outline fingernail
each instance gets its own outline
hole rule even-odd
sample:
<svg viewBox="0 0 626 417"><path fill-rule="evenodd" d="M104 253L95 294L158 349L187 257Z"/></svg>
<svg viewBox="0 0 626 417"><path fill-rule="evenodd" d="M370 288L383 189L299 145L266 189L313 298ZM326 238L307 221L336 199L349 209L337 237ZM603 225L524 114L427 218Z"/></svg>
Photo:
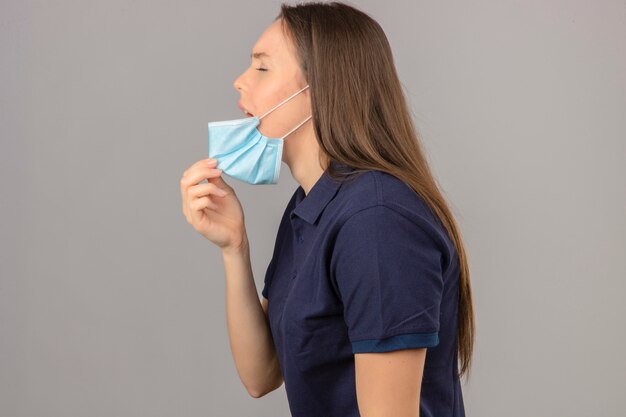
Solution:
<svg viewBox="0 0 626 417"><path fill-rule="evenodd" d="M217 161L215 158L211 158L206 161L208 162L206 163L211 164Z"/></svg>
<svg viewBox="0 0 626 417"><path fill-rule="evenodd" d="M218 190L219 195L224 196L228 193L227 192L221 189Z"/></svg>

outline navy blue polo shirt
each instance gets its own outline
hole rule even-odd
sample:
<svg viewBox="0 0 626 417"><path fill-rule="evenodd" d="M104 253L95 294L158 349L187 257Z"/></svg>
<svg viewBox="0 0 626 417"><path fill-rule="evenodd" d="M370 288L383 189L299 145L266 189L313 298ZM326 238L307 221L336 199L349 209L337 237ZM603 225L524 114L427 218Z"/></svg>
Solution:
<svg viewBox="0 0 626 417"><path fill-rule="evenodd" d="M354 354L362 352L386 352L400 349L427 348L420 398L420 417L464 417L464 408L457 363L456 338L459 274L458 255L444 228L422 199L399 178L381 171L356 171L334 162L335 167L353 172L346 180L333 180L326 170L306 195L301 186L296 189L281 219L271 260L267 268L262 295L269 300L268 315L292 417L360 417L356 395Z"/></svg>

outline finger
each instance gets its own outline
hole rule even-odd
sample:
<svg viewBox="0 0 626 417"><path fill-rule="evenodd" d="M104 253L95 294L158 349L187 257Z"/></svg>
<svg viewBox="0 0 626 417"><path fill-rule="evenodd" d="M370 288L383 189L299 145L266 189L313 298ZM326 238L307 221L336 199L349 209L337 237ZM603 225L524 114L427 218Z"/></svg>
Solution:
<svg viewBox="0 0 626 417"><path fill-rule="evenodd" d="M191 201L206 196L213 196L222 197L226 195L227 191L220 188L216 185L212 183L203 183L195 185L189 188L188 194Z"/></svg>
<svg viewBox="0 0 626 417"><path fill-rule="evenodd" d="M213 178L222 174L222 170L220 169L209 167L199 167L194 170L189 172L186 176L181 179L181 187L186 188L190 187L201 182L205 179Z"/></svg>
<svg viewBox="0 0 626 417"><path fill-rule="evenodd" d="M212 183L219 186L221 188L226 189L230 189L230 186L224 182L224 181L220 174L219 176L214 176L210 178L207 178L207 182Z"/></svg>
<svg viewBox="0 0 626 417"><path fill-rule="evenodd" d="M202 180L211 178L217 176L221 175L222 170L214 168L206 167L197 167L190 175L188 172L188 175L180 180L181 198L183 207L183 211L189 222L189 213L187 208L189 203L188 195L188 191L189 187L201 182Z"/></svg>
<svg viewBox="0 0 626 417"><path fill-rule="evenodd" d="M202 219L203 214L202 211L206 208L216 210L219 208L212 199L214 197L222 197L228 193L218 188L215 184L207 183L203 183L189 188L189 193L188 191L190 203L189 203L192 221L195 223L199 223Z"/></svg>
<svg viewBox="0 0 626 417"><path fill-rule="evenodd" d="M183 189L193 184L189 180L190 174L196 173L199 168L207 168L205 167L214 168L217 166L218 161L214 158L208 158L210 159L205 159L198 161L190 166L189 168L184 171L180 181L181 193L183 200L185 199L184 192L186 191ZM200 180L195 183L202 181Z"/></svg>
<svg viewBox="0 0 626 417"><path fill-rule="evenodd" d="M196 213L198 213L198 217L201 218L203 210L207 209L212 210L217 210L218 208L215 203L211 201L209 197L203 197L195 200L191 205L191 209Z"/></svg>
<svg viewBox="0 0 626 417"><path fill-rule="evenodd" d="M208 196L203 198L194 200L190 202L190 216L192 220L192 225L199 225L202 219L205 214L202 210L202 208L198 209L197 207L201 206L204 202L200 200L209 200Z"/></svg>
<svg viewBox="0 0 626 417"><path fill-rule="evenodd" d="M233 189L229 184L225 182L224 178L220 175L218 176L214 176L206 179L208 183L212 183L216 185L220 188L230 193L234 193Z"/></svg>
<svg viewBox="0 0 626 417"><path fill-rule="evenodd" d="M206 158L208 159L203 159L196 162L189 167L183 172L183 176L185 176L189 173L195 170L199 167L205 166L214 167L216 166L218 162L216 158Z"/></svg>

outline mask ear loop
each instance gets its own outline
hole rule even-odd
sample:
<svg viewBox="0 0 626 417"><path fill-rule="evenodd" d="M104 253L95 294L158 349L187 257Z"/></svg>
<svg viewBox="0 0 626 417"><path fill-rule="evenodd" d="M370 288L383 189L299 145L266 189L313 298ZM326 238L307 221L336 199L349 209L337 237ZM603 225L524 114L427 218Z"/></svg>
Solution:
<svg viewBox="0 0 626 417"><path fill-rule="evenodd" d="M308 83L307 85L278 104L261 116L260 115L259 120L261 119L273 111L277 108L291 99L304 90L309 87Z"/></svg>
<svg viewBox="0 0 626 417"><path fill-rule="evenodd" d="M312 115L309 116L297 126L294 128L288 133L281 138L282 140L290 134L294 132L296 130L306 122L310 119L311 119Z"/></svg>

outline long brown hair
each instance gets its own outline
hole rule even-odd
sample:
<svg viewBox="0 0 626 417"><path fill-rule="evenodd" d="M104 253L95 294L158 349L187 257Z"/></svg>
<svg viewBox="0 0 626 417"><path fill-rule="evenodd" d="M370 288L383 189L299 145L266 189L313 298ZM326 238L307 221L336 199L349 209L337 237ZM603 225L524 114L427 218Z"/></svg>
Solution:
<svg viewBox="0 0 626 417"><path fill-rule="evenodd" d="M423 198L444 225L456 248L460 264L460 277L457 340L457 352L461 363L459 378L469 371L472 357L475 329L469 267L459 228L430 169L411 117L395 67L390 46L381 26L366 13L341 2L308 2L295 5L281 4L280 12L275 20L282 19L284 33L292 41L299 64L310 87L313 126L320 148L320 164L334 177L339 174L329 163L334 161L359 171L376 170L387 172L401 179Z"/></svg>

